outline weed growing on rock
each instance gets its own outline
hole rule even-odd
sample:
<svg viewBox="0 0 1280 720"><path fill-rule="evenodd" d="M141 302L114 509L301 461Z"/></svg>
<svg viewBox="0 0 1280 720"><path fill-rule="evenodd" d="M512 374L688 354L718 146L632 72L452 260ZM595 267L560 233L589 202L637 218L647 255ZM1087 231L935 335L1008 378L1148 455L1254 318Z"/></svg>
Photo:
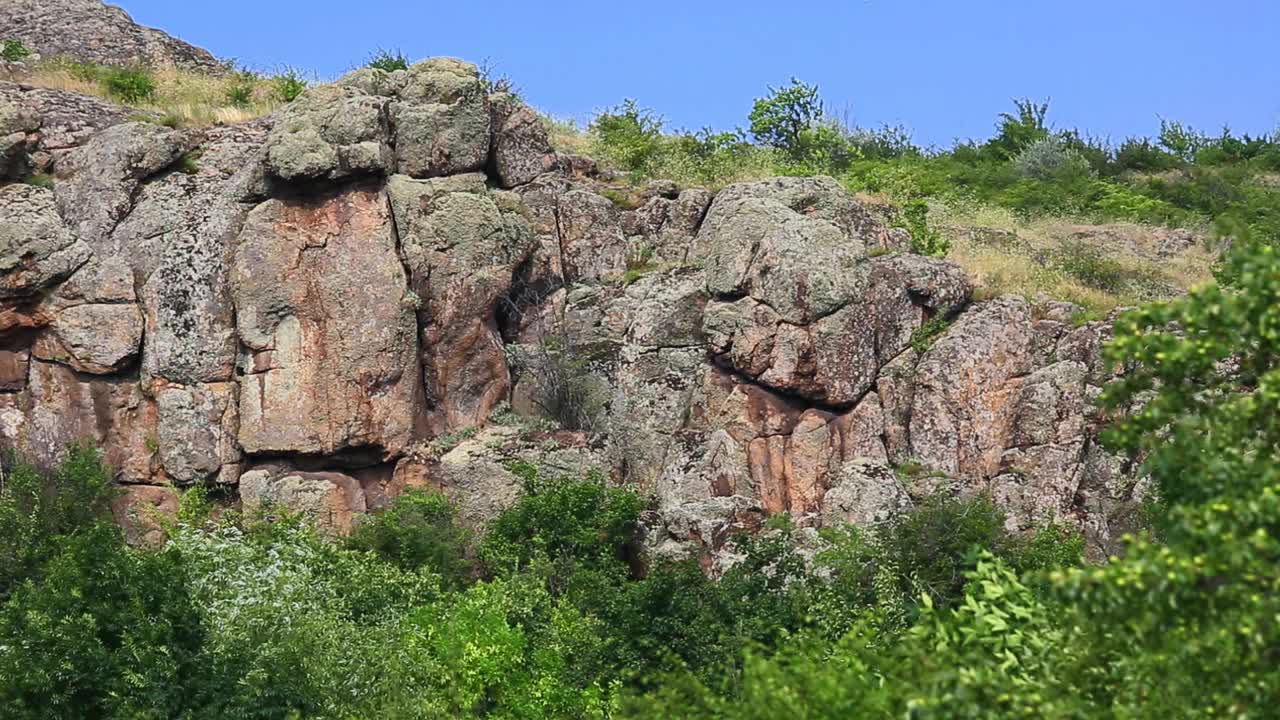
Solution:
<svg viewBox="0 0 1280 720"><path fill-rule="evenodd" d="M19 40L11 39L0 41L0 60L7 62L22 62L32 55L31 51Z"/></svg>
<svg viewBox="0 0 1280 720"><path fill-rule="evenodd" d="M365 67L390 72L401 70L408 70L409 62L406 56L398 49L391 49L377 48L365 62Z"/></svg>
<svg viewBox="0 0 1280 720"><path fill-rule="evenodd" d="M140 67L128 67L126 68L107 68L102 70L99 76L99 80L108 95L122 102L132 104L142 103L154 99L156 92L156 82L150 71Z"/></svg>

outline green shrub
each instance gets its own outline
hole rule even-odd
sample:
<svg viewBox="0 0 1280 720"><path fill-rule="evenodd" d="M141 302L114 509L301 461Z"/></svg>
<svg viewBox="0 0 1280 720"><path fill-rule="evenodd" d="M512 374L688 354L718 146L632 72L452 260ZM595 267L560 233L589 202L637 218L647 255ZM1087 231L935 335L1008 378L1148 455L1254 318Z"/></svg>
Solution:
<svg viewBox="0 0 1280 720"><path fill-rule="evenodd" d="M306 90L308 83L300 71L289 66L272 79L273 90L277 98L284 102L292 102Z"/></svg>
<svg viewBox="0 0 1280 720"><path fill-rule="evenodd" d="M820 122L823 116L821 103L816 86L807 84L793 77L789 84L776 88L770 86L768 95L755 100L748 119L750 131L756 142L779 150L798 161L805 159L809 150L805 135Z"/></svg>
<svg viewBox="0 0 1280 720"><path fill-rule="evenodd" d="M582 479L540 477L535 467L523 464L513 469L525 482L525 495L513 506L502 513L491 525L481 544L480 556L489 573L500 573L526 567L535 560L576 563L607 568L624 557L635 537L639 515L643 507L639 497L632 492L606 487L602 477L594 474Z"/></svg>
<svg viewBox="0 0 1280 720"><path fill-rule="evenodd" d="M155 97L156 89L155 82L151 72L141 67L130 67L126 68L103 68L100 73L100 82L108 95L124 103L135 104L143 103L151 100Z"/></svg>
<svg viewBox="0 0 1280 720"><path fill-rule="evenodd" d="M949 243L938 230L930 225L928 221L929 208L926 201L919 199L908 201L901 209L900 226L908 230L911 236L912 251L918 254L930 256L942 257L946 255L949 249Z"/></svg>
<svg viewBox="0 0 1280 720"><path fill-rule="evenodd" d="M973 568L972 549L979 548L991 551L1001 550L1005 541L1004 525L1005 517L988 495L968 499L959 499L938 493L910 513L896 518L878 534L886 555L895 561L900 578L899 585L904 597L915 599L924 593L938 606L949 606L963 597L966 572Z"/></svg>
<svg viewBox="0 0 1280 720"><path fill-rule="evenodd" d="M457 524L454 509L447 498L439 494L411 488L395 500L389 508L366 518L347 541L348 547L356 550L373 552L405 570L428 570L441 576L447 585L454 586L464 584L471 572L466 556L467 532Z"/></svg>
<svg viewBox="0 0 1280 720"><path fill-rule="evenodd" d="M186 568L174 552L130 552L113 526L100 524L78 533L55 538L56 553L39 580L17 588L0 610L0 715L11 719L70 717L182 717L212 699L199 692L192 681L208 672L202 650L205 639L201 621L187 590ZM6 535L6 547L17 539Z"/></svg>
<svg viewBox="0 0 1280 720"><path fill-rule="evenodd" d="M945 332L953 322L952 316L938 315L926 321L912 332L910 344L913 350L921 355L928 351L936 337Z"/></svg>
<svg viewBox="0 0 1280 720"><path fill-rule="evenodd" d="M1021 150L1013 159L1014 168L1021 177L1035 180L1048 181L1088 175L1093 171L1085 158L1062 138L1057 136L1047 136L1031 143Z"/></svg>
<svg viewBox="0 0 1280 720"><path fill-rule="evenodd" d="M58 553L61 539L90 531L109 521L111 500L116 492L110 473L103 465L98 451L81 445L69 447L66 458L54 472L46 474L27 463L12 463L0 476L0 536L7 540L0 544L0 601L23 582L40 576L43 565Z"/></svg>
<svg viewBox="0 0 1280 720"><path fill-rule="evenodd" d="M256 87L259 79L256 73L249 71L239 71L234 74L230 83L226 89L226 97L228 102L235 107L247 107L253 103Z"/></svg>
<svg viewBox="0 0 1280 720"><path fill-rule="evenodd" d="M607 156L623 169L635 172L642 172L654 164L661 149L663 120L651 111L640 107L633 99L625 99L622 104L599 113L590 124L588 130Z"/></svg>
<svg viewBox="0 0 1280 720"><path fill-rule="evenodd" d="M387 49L379 48L371 54L365 63L365 67L391 72L408 69L409 63L405 55L398 49Z"/></svg>
<svg viewBox="0 0 1280 720"><path fill-rule="evenodd" d="M1114 162L1119 169L1143 172L1158 172L1175 168L1180 164L1176 156L1160 148L1148 138L1129 138L1117 149Z"/></svg>
<svg viewBox="0 0 1280 720"><path fill-rule="evenodd" d="M1011 160L1031 145L1048 137L1050 133L1046 120L1049 102L1037 103L1029 99L1015 99L1015 113L1000 113L996 136L988 141L984 149L999 160Z"/></svg>
<svg viewBox="0 0 1280 720"><path fill-rule="evenodd" d="M21 41L14 39L7 39L0 42L0 60L7 62L20 62L30 57L32 53Z"/></svg>

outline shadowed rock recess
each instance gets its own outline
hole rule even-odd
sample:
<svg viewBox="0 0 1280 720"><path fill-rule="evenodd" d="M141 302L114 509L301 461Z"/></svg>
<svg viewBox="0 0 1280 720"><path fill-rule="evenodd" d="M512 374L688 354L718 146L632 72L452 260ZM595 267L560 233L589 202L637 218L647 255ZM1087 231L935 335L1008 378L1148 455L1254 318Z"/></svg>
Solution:
<svg viewBox="0 0 1280 720"><path fill-rule="evenodd" d="M1090 401L1112 376L1100 358L1109 323L1074 324L1070 304L1005 297L975 303L966 274L950 262L909 254L909 236L887 226L830 178L779 178L730 186L716 193L655 183L634 210L610 201L609 179L584 158L555 155L539 117L512 95L488 94L475 65L438 57L393 73L366 68L307 92L271 119L201 130L177 130L133 121L99 101L56 91L0 86L5 173L0 199L0 441L48 467L79 439L100 445L126 493L116 507L123 523L146 523L146 508L173 508L173 487L209 482L248 506L283 502L341 533L409 486L437 487L455 499L466 522L482 526L523 491L510 461L523 460L559 474L597 468L648 496L646 549L659 556L695 552L714 563L732 534L785 510L803 524L883 521L935 492L991 493L1018 529L1050 518L1080 526L1100 552L1116 537L1143 486L1095 440L1101 420ZM37 168L56 174L52 188L20 182Z"/></svg>

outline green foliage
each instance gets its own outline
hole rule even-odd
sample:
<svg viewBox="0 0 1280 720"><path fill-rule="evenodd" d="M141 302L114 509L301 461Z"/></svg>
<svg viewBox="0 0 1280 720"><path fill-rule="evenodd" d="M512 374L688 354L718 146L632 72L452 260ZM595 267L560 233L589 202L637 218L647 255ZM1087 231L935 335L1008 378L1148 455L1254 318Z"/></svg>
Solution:
<svg viewBox="0 0 1280 720"><path fill-rule="evenodd" d="M378 48L368 58L365 63L365 67L390 72L408 69L409 63L407 57L398 49L390 49Z"/></svg>
<svg viewBox="0 0 1280 720"><path fill-rule="evenodd" d="M55 177L49 174L39 173L35 173L25 178L24 183L37 187L52 189L55 183Z"/></svg>
<svg viewBox="0 0 1280 720"><path fill-rule="evenodd" d="M31 52L21 41L14 39L6 39L0 42L0 60L7 62L21 62L31 56Z"/></svg>
<svg viewBox="0 0 1280 720"><path fill-rule="evenodd" d="M407 571L425 570L439 575L448 586L464 585L469 576L469 566L464 557L468 533L456 523L455 511L447 498L439 494L411 488L395 500L390 507L366 519L348 539L347 544L352 550L370 551Z"/></svg>
<svg viewBox="0 0 1280 720"><path fill-rule="evenodd" d="M1015 113L1001 112L997 126L997 133L986 145L984 149L1000 160L1012 160L1035 143L1049 137L1050 133L1046 120L1049 102L1038 103L1026 98L1014 100L1015 106Z"/></svg>
<svg viewBox="0 0 1280 720"><path fill-rule="evenodd" d="M661 147L663 119L650 110L640 107L633 99L625 99L622 104L599 113L590 124L588 130L605 151L609 158L623 169L639 172L651 166L656 162Z"/></svg>
<svg viewBox="0 0 1280 720"><path fill-rule="evenodd" d="M108 95L122 102L129 104L139 104L154 99L156 91L156 84L150 71L141 67L126 67L124 68L101 68L97 74L97 78Z"/></svg>
<svg viewBox="0 0 1280 720"><path fill-rule="evenodd" d="M808 135L819 123L823 116L822 107L816 86L807 84L793 77L789 84L776 88L770 86L768 95L755 101L749 116L750 132L757 142L779 150L788 155L794 160L804 160L810 148Z"/></svg>
<svg viewBox="0 0 1280 720"><path fill-rule="evenodd" d="M909 596L928 595L934 604L946 607L962 598L965 583L965 573L973 566L969 552L975 547L990 550L1000 549L1004 539L1004 517L989 497L981 496L966 500L936 494L912 513L897 518L880 533L886 555L893 558L897 566L902 592Z"/></svg>
<svg viewBox="0 0 1280 720"><path fill-rule="evenodd" d="M306 90L308 83L301 71L291 67L287 67L272 79L274 93L282 102L292 102Z"/></svg>
<svg viewBox="0 0 1280 720"><path fill-rule="evenodd" d="M900 223L911 235L912 251L918 254L930 256L944 257L949 249L949 242L943 237L941 232L929 224L928 219L929 208L927 202L922 199L914 199L904 203L900 210Z"/></svg>
<svg viewBox="0 0 1280 720"><path fill-rule="evenodd" d="M186 569L175 552L137 553L125 550L114 527L102 523L57 540L58 552L41 574L40 582L29 582L16 590L0 610L0 689L0 714L7 718L104 717L180 717L203 699L187 691L186 680L205 671L201 661L204 635L185 583Z"/></svg>
<svg viewBox="0 0 1280 720"><path fill-rule="evenodd" d="M1080 152L1070 146L1063 138L1055 136L1047 136L1032 142L1020 151L1012 160L1017 173L1024 178L1043 181L1050 181L1062 178L1073 178L1090 174L1092 169L1089 163Z"/></svg>
<svg viewBox="0 0 1280 720"><path fill-rule="evenodd" d="M584 481L562 478L542 478L532 466L518 465L512 469L525 481L525 495L492 524L480 547L480 557L491 574L515 572L541 560L604 567L623 557L634 540L642 504L638 496L631 492L606 486L603 477L593 476Z"/></svg>
<svg viewBox="0 0 1280 720"><path fill-rule="evenodd" d="M26 463L13 463L0 474L0 536L6 539L0 546L0 601L26 580L40 578L42 566L56 555L62 539L94 530L109 517L111 500L115 493L111 477L96 450L78 445L68 449L66 458L54 472L45 474Z"/></svg>
<svg viewBox="0 0 1280 720"><path fill-rule="evenodd" d="M235 73L226 89L226 99L233 107L247 107L252 104L259 79L258 75L252 71L242 70Z"/></svg>
<svg viewBox="0 0 1280 720"><path fill-rule="evenodd" d="M912 332L910 345L915 352L922 355L930 348L934 339L945 331L953 322L952 316L938 315L926 321Z"/></svg>

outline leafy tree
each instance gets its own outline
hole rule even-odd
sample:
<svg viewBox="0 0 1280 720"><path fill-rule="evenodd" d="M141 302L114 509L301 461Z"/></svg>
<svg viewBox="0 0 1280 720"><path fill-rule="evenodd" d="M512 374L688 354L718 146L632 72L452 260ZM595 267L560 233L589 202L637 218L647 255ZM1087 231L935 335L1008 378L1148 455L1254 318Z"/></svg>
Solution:
<svg viewBox="0 0 1280 720"><path fill-rule="evenodd" d="M16 463L5 472L0 472L0 534L5 540L0 546L0 601L25 580L39 578L44 564L60 552L62 538L92 531L109 520L110 500L116 493L109 471L103 466L99 452L81 444L69 448L66 458L53 474L42 473L28 463Z"/></svg>
<svg viewBox="0 0 1280 720"><path fill-rule="evenodd" d="M750 132L757 142L778 149L797 160L803 159L807 149L806 134L819 123L823 115L817 87L803 82L793 77L788 85L776 88L770 86L768 95L755 101L749 116Z"/></svg>
<svg viewBox="0 0 1280 720"><path fill-rule="evenodd" d="M366 519L347 540L348 547L357 550L371 551L408 571L425 569L438 574L449 584L463 584L469 575L470 566L465 556L468 533L456 523L454 508L444 495L411 488L395 500L389 508Z"/></svg>
<svg viewBox="0 0 1280 720"><path fill-rule="evenodd" d="M987 144L987 148L1000 160L1010 160L1034 143L1051 135L1046 120L1049 105L1048 101L1037 103L1029 98L1014 99L1015 112L1011 113L1007 112L1001 113L997 125L997 134Z"/></svg>
<svg viewBox="0 0 1280 720"><path fill-rule="evenodd" d="M622 104L599 113L591 122L588 129L608 155L623 168L632 171L641 171L655 163L661 149L663 119L650 110L641 107L632 99L625 99Z"/></svg>

